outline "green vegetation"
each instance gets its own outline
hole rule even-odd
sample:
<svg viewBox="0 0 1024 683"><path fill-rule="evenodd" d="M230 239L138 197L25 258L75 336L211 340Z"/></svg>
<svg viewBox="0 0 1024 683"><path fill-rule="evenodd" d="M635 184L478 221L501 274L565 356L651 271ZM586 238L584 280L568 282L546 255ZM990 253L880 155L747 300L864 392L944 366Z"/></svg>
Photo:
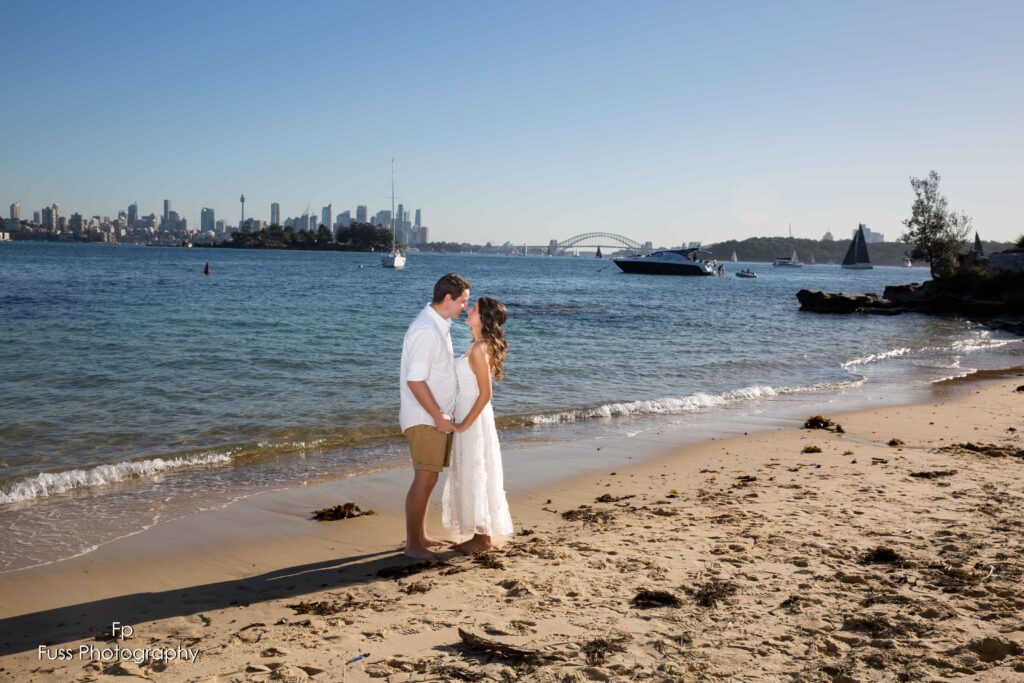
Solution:
<svg viewBox="0 0 1024 683"><path fill-rule="evenodd" d="M1024 248L1024 233L1022 233L1017 239L1014 245L1018 248Z"/></svg>
<svg viewBox="0 0 1024 683"><path fill-rule="evenodd" d="M851 241L853 225L843 239L832 241L782 237L755 237L740 241L731 240L703 247L712 253L721 262L731 258L731 254L735 251L740 261L757 262L769 262L777 256L789 256L795 247L802 262L810 264L812 257L817 264L841 263ZM870 243L868 247L872 263L878 265L902 266L905 255L908 251L908 246L902 242L886 242L882 243ZM987 254L1011 248L1011 243L984 241L983 245Z"/></svg>
<svg viewBox="0 0 1024 683"><path fill-rule="evenodd" d="M902 241L912 245L911 257L928 261L933 279L951 275L957 269L957 257L969 233L972 219L964 213L958 214L948 209L947 200L939 191L940 176L933 169L926 178L911 178L910 182L916 197L912 207L912 216L903 223L908 230L901 236Z"/></svg>

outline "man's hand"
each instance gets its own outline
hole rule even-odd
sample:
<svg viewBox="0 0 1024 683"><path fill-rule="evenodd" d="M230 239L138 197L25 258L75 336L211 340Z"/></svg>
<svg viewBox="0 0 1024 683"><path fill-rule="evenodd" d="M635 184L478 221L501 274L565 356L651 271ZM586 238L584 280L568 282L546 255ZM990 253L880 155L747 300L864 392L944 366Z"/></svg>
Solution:
<svg viewBox="0 0 1024 683"><path fill-rule="evenodd" d="M451 416L442 413L434 417L435 427L440 433L451 433L455 431L455 427L451 420Z"/></svg>

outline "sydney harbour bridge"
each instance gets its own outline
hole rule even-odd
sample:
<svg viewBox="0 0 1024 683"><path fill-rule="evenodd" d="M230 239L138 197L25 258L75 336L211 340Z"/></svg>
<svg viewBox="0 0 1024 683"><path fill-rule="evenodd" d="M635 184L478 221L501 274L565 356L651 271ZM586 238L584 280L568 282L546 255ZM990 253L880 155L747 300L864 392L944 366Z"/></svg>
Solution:
<svg viewBox="0 0 1024 683"><path fill-rule="evenodd" d="M633 253L649 253L653 250L650 241L643 244L624 236L607 232L588 232L573 236L561 241L552 239L546 247L546 254L551 255L560 255L570 253L575 253L580 249L595 250L599 247L606 250L618 250L625 249ZM545 247L536 247L530 246L529 250L533 253L544 253Z"/></svg>

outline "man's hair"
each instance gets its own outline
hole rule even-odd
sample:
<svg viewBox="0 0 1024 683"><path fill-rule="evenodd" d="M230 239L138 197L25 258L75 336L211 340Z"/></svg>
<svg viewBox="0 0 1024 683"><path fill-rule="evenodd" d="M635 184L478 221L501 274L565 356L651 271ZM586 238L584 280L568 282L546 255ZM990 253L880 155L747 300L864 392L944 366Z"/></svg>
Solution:
<svg viewBox="0 0 1024 683"><path fill-rule="evenodd" d="M437 304L443 303L446 295L448 295L454 300L461 296L463 292L470 289L470 283L456 273L452 272L441 277L434 286L432 303Z"/></svg>

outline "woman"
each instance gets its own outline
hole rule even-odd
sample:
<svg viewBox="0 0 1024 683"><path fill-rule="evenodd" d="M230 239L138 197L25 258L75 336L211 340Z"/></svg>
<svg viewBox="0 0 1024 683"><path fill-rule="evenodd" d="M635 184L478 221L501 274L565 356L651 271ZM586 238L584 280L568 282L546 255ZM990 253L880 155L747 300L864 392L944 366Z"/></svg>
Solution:
<svg viewBox="0 0 1024 683"><path fill-rule="evenodd" d="M474 340L467 353L456 360L458 388L454 420L455 428L450 470L442 496L442 521L446 528L460 535L473 534L472 538L453 546L459 552L470 554L486 551L492 547L492 537L498 535L512 535L513 527L504 490L501 455L491 403L492 380L499 381L504 378L503 362L508 350L502 326L507 320L507 310L501 302L492 298L480 297L468 313L467 322Z"/></svg>

